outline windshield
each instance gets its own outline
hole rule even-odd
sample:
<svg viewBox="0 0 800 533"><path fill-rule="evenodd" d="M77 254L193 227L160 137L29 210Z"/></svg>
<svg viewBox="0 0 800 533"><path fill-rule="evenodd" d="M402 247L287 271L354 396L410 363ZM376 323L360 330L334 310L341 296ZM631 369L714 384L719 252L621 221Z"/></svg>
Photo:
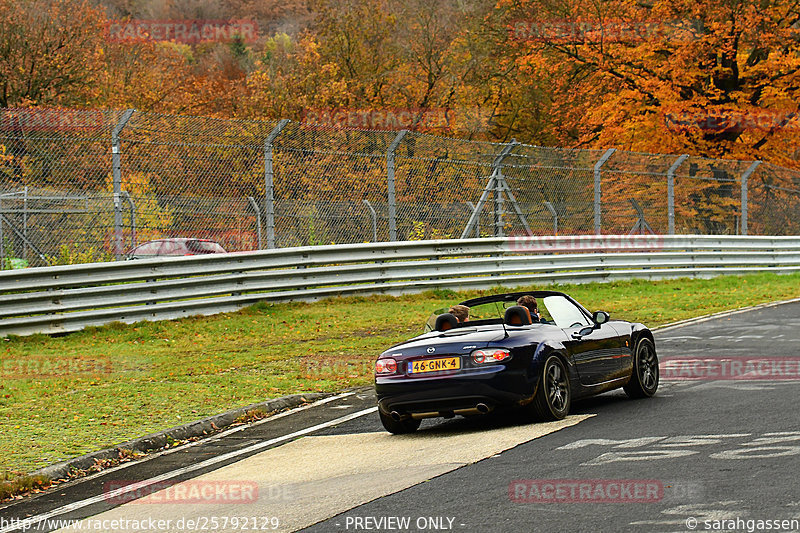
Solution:
<svg viewBox="0 0 800 533"><path fill-rule="evenodd" d="M202 254L225 253L225 250L218 243L211 241L191 240L186 242L186 245L189 251L195 254Z"/></svg>
<svg viewBox="0 0 800 533"><path fill-rule="evenodd" d="M539 306L540 312L545 308L553 318L552 319L557 326L563 329L578 327L578 328L592 325L589 319L580 308L563 296L548 296L543 299L543 305Z"/></svg>

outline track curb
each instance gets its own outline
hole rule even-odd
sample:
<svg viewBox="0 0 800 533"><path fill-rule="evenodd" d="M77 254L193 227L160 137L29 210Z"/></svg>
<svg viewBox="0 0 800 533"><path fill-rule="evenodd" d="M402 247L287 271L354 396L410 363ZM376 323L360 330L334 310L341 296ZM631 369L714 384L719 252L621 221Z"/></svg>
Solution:
<svg viewBox="0 0 800 533"><path fill-rule="evenodd" d="M93 452L45 467L30 473L29 476L42 476L52 480L72 478L76 472L88 470L100 462L121 459L126 452L151 452L159 450L169 445L171 441L177 441L206 436L233 425L240 418L250 412L258 410L268 413L289 409L327 397L331 395L326 393L310 393L290 395L233 409L217 415L147 435L104 449Z"/></svg>

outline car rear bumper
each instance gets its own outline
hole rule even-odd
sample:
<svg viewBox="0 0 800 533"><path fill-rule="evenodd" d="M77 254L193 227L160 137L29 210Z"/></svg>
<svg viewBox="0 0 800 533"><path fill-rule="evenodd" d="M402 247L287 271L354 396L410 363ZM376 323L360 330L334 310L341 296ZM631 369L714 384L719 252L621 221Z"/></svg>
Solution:
<svg viewBox="0 0 800 533"><path fill-rule="evenodd" d="M499 366L496 371L477 374L445 376L437 379L414 379L405 377L389 378L379 378L375 381L379 408L384 414L393 416L421 418L485 413L500 407L514 407L528 402L534 393L534 386L523 372L512 372Z"/></svg>

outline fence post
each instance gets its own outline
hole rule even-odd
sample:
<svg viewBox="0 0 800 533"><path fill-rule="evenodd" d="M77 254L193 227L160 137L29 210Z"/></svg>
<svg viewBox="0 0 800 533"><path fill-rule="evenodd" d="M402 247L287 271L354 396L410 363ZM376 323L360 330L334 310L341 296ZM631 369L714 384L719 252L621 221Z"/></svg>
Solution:
<svg viewBox="0 0 800 533"><path fill-rule="evenodd" d="M370 212L372 222L373 236L373 242L377 242L377 215L375 210L367 199L363 199L363 204L367 207Z"/></svg>
<svg viewBox="0 0 800 533"><path fill-rule="evenodd" d="M119 136L135 111L135 109L127 109L122 115L119 121L112 130L112 162L113 184L114 220L114 247L116 260L120 260L123 256L122 225L122 203L121 186L121 149Z"/></svg>
<svg viewBox="0 0 800 533"><path fill-rule="evenodd" d="M503 223L502 219L503 211L503 204L502 189L499 180L495 179L493 193L493 215L494 237L503 237Z"/></svg>
<svg viewBox="0 0 800 533"><path fill-rule="evenodd" d="M6 258L4 238L3 229L3 225L4 217L2 207L2 194L0 194L0 270L5 269Z"/></svg>
<svg viewBox="0 0 800 533"><path fill-rule="evenodd" d="M675 235L675 223L674 200L674 175L676 171L680 166L689 156L688 154L683 154L676 159L667 171L668 201L668 235Z"/></svg>
<svg viewBox="0 0 800 533"><path fill-rule="evenodd" d="M601 168L616 150L617 149L611 148L604 153L594 166L594 230L596 235L601 235Z"/></svg>
<svg viewBox="0 0 800 533"><path fill-rule="evenodd" d="M741 235L748 235L748 179L761 163L762 161L758 160L753 162L747 170L741 175Z"/></svg>
<svg viewBox="0 0 800 533"><path fill-rule="evenodd" d="M494 217L494 237L503 237L503 225L502 220L503 196L502 165L504 161L510 154L520 143L513 139L508 143L496 157L492 164L492 175L495 179L494 188L494 207L493 211Z"/></svg>
<svg viewBox="0 0 800 533"><path fill-rule="evenodd" d="M409 130L401 130L392 142L387 150L387 194L389 226L389 241L397 241L396 208L395 173L395 151Z"/></svg>
<svg viewBox="0 0 800 533"><path fill-rule="evenodd" d="M136 230L137 232L136 220L135 205L129 192L125 191L121 191L122 196L124 197L130 208L131 234L131 248L136 247L137 243L137 237Z"/></svg>
<svg viewBox="0 0 800 533"><path fill-rule="evenodd" d="M277 137L289 122L289 119L282 119L273 129L267 137L264 146L265 168L265 210L267 241L267 248L271 249L275 248L275 226L274 203L274 183L273 160L273 148L272 144Z"/></svg>
<svg viewBox="0 0 800 533"><path fill-rule="evenodd" d="M544 204L545 206L553 217L553 228L554 236L558 236L558 214L551 202L545 200Z"/></svg>
<svg viewBox="0 0 800 533"><path fill-rule="evenodd" d="M246 197L256 214L256 224L257 234L258 248L259 250L263 249L262 238L262 216L261 211L256 200L251 196Z"/></svg>
<svg viewBox="0 0 800 533"><path fill-rule="evenodd" d="M23 213L23 233L24 237L23 244L23 253L22 258L27 261L29 254L29 250L27 242L28 240L28 186L24 186Z"/></svg>
<svg viewBox="0 0 800 533"><path fill-rule="evenodd" d="M469 207L471 211L470 220L474 218L475 222L475 237L480 239L480 224L479 217L480 216L476 217L476 212L477 208L475 204L471 202L465 202L468 207ZM463 235L462 238L466 238Z"/></svg>

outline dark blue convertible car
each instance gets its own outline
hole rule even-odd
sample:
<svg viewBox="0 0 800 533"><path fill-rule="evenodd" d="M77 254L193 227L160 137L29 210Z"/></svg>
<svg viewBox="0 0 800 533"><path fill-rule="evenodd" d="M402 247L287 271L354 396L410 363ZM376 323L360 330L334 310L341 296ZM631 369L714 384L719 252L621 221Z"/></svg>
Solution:
<svg viewBox="0 0 800 533"><path fill-rule="evenodd" d="M516 407L530 412L541 420L563 419L569 413L571 401L622 387L631 398L651 397L656 391L659 381L658 361L652 332L642 324L610 319L609 313L601 311L591 313L566 294L552 290L501 294L469 300L461 303L471 309L469 319L461 323L445 309L431 315L423 334L392 347L381 354L376 362L376 387L380 419L389 433L415 432L423 418L463 416L485 414L500 408ZM516 305L518 297L530 295L536 298L540 315L532 317L528 308Z"/></svg>

